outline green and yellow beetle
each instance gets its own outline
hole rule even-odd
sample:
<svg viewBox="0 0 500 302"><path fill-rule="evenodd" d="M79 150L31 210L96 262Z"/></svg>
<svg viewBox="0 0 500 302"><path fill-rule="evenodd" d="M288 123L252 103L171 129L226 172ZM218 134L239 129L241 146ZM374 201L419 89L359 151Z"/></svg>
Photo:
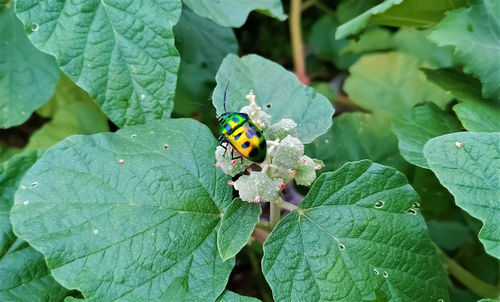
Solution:
<svg viewBox="0 0 500 302"><path fill-rule="evenodd" d="M231 159L238 159L242 157L254 162L260 163L264 161L267 151L266 140L262 132L251 120L248 114L239 112L227 112L226 107L226 94L228 85L227 84L224 94L224 112L218 119L220 129L218 141L221 146L227 151L228 144L231 146ZM235 150L241 155L237 157L233 157L233 150Z"/></svg>

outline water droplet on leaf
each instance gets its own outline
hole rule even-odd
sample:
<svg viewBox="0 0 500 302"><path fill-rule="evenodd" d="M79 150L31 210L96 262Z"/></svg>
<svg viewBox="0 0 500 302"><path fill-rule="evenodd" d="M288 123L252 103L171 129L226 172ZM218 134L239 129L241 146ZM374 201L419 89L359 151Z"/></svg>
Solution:
<svg viewBox="0 0 500 302"><path fill-rule="evenodd" d="M384 206L384 202L380 200L376 202L374 206L375 208L379 209L383 207Z"/></svg>

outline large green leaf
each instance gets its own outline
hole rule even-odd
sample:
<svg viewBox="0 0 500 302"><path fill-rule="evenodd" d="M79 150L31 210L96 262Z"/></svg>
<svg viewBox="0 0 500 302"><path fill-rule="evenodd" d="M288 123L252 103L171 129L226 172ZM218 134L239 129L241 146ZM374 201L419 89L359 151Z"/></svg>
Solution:
<svg viewBox="0 0 500 302"><path fill-rule="evenodd" d="M446 103L451 99L442 89L426 80L425 76L418 68L422 66L419 60L411 56L396 52L368 55L362 57L349 69L351 76L347 78L344 88L351 99L357 104L374 112L380 112L388 114L394 117L398 117L416 104L422 102L432 102L443 108Z"/></svg>
<svg viewBox="0 0 500 302"><path fill-rule="evenodd" d="M342 39L339 40L335 39L335 31L339 24L339 23L333 16L325 15L313 24L309 37L309 45L313 53L323 60L331 61L339 68L344 69L350 66L361 55L357 54L340 54L341 49L347 45L349 41Z"/></svg>
<svg viewBox="0 0 500 302"><path fill-rule="evenodd" d="M438 108L434 103L426 103L425 105L412 108L399 119L394 122L392 128L399 141L398 145L402 156L409 162L415 165L425 168L429 168L427 161L423 154L423 150L425 143L430 139L448 133L460 131L461 126L457 119Z"/></svg>
<svg viewBox="0 0 500 302"><path fill-rule="evenodd" d="M140 124L150 120L169 117L171 113L179 63L179 56L174 44L172 28L178 20L181 9L181 0L165 0L157 1L147 0L140 3L133 1L110 0L77 2L52 0L37 1L33 0L20 0L15 2L17 14L26 26L35 29L28 37L39 49L56 57L61 68L70 78L91 95L113 122L119 126Z"/></svg>
<svg viewBox="0 0 500 302"><path fill-rule="evenodd" d="M415 27L422 27L436 24L442 19L446 10L457 8L465 5L467 1L463 0L386 0L339 27L336 34L337 39L344 38L350 35L356 34L363 30L368 24L377 24L402 27L414 26Z"/></svg>
<svg viewBox="0 0 500 302"><path fill-rule="evenodd" d="M225 212L218 230L217 245L221 258L225 261L235 256L245 245L250 237L255 226L259 220L261 213L261 205L249 203L237 198L230 204Z"/></svg>
<svg viewBox="0 0 500 302"><path fill-rule="evenodd" d="M409 164L400 156L397 144L397 137L391 132L389 120L382 116L357 112L355 113L344 113L339 116L334 118L332 126L325 134L316 139L313 143L306 145L306 149L305 153L324 162L326 171L333 171L339 168L347 162L365 159L369 159L380 164L391 166L401 171L407 172Z"/></svg>
<svg viewBox="0 0 500 302"><path fill-rule="evenodd" d="M53 279L48 270L44 260L43 255L15 236L12 231L9 212L14 200L14 193L18 188L21 180L25 173L36 161L43 153L43 151L30 151L16 155L8 161L3 163L0 167L0 301L60 301L64 296L67 290L60 285Z"/></svg>
<svg viewBox="0 0 500 302"><path fill-rule="evenodd" d="M46 54L44 54L34 47L26 36L23 25L16 16L12 8L8 8L0 11L0 128L6 128L21 124L29 118L32 112L43 105L52 95L59 77L59 70L56 62L54 58Z"/></svg>
<svg viewBox="0 0 500 302"><path fill-rule="evenodd" d="M335 172L322 174L297 209L281 220L264 244L263 272L271 287L276 301L370 301L377 297L384 301L429 301L448 300L447 282L434 246L429 238L423 218L417 211L419 197L408 184L406 178L396 170L367 161L346 164Z"/></svg>
<svg viewBox="0 0 500 302"><path fill-rule="evenodd" d="M331 118L334 112L333 107L324 95L317 94L313 88L300 83L296 76L279 65L273 62L256 55L248 55L240 58L235 55L229 54L224 60L216 76L217 84L213 94L213 103L219 115L224 112L223 99L224 92L228 83L226 106L227 110L231 112L238 111L249 103L245 96L252 90L256 97L255 101L262 109L272 117L271 122L276 123L285 117L294 120L297 125L298 138L304 143L308 143L327 131L331 124Z"/></svg>
<svg viewBox="0 0 500 302"><path fill-rule="evenodd" d="M432 32L429 38L441 46L446 45L454 46L457 60L464 65L464 72L472 74L480 79L483 84L482 91L485 97L493 97L500 100L500 59L499 55L500 49L500 2L496 0L469 0L471 7L458 9L450 12L445 17L436 27L435 31Z"/></svg>
<svg viewBox="0 0 500 302"><path fill-rule="evenodd" d="M500 104L483 102L477 101L479 102L463 102L453 106L453 109L457 115L458 118L462 123L465 129L469 131L486 132L500 132Z"/></svg>
<svg viewBox="0 0 500 302"><path fill-rule="evenodd" d="M108 120L107 118L93 101L87 93L77 86L70 80L66 76L62 76L56 88L56 92L49 102L37 111L41 115L52 118L50 122L46 123L39 129L30 136L28 144L24 149L31 150L50 147L70 135L79 134L91 134L109 131Z"/></svg>
<svg viewBox="0 0 500 302"><path fill-rule="evenodd" d="M280 0L240 0L236 1L232 0L220 0L216 1L206 0L181 0L197 14L201 16L212 20L221 26L230 27L239 27L243 25L251 11L256 10L262 13L276 18L282 21L288 17L284 14L282 4Z"/></svg>
<svg viewBox="0 0 500 302"><path fill-rule="evenodd" d="M500 259L500 209L498 204L500 193L500 179L498 175L500 168L500 133L485 133L463 132L444 135L430 140L424 147L424 154L428 161L430 167L437 176L442 184L453 194L457 205L483 222L483 227L479 233L479 237L487 252Z"/></svg>
<svg viewBox="0 0 500 302"><path fill-rule="evenodd" d="M223 27L208 19L198 16L188 9L184 8L178 23L174 28L176 44L181 56L181 61L179 69L179 78L176 89L174 111L185 116L190 115L197 111L212 114L214 113L196 105L198 104L210 106L209 97L215 85L215 75L224 57L229 53L237 53L238 46L235 34L231 28Z"/></svg>
<svg viewBox="0 0 500 302"><path fill-rule="evenodd" d="M208 129L195 120L153 120L145 125L127 127L114 133L107 133L88 136L73 136L54 146L28 171L21 184L27 186L36 183L36 188L17 191L11 215L14 232L44 254L52 274L64 287L79 289L87 299L110 301L118 299L139 300L157 300L171 283L182 278L187 285L189 299L199 301L214 301L223 290L235 260L222 261L217 250L216 230L224 210L232 199L232 187L226 185L229 177L215 167L215 140Z"/></svg>

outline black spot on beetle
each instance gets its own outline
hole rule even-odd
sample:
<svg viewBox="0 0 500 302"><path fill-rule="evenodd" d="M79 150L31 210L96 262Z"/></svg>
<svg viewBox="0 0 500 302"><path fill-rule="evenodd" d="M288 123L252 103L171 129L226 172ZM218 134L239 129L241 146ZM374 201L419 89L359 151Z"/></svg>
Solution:
<svg viewBox="0 0 500 302"><path fill-rule="evenodd" d="M265 140L263 141L259 144L259 147L260 149L264 149L266 146L266 141Z"/></svg>
<svg viewBox="0 0 500 302"><path fill-rule="evenodd" d="M240 146L244 149L245 149L249 147L250 145L249 141L247 141L245 142Z"/></svg>
<svg viewBox="0 0 500 302"><path fill-rule="evenodd" d="M227 132L231 132L232 128L230 124L225 124L224 127Z"/></svg>
<svg viewBox="0 0 500 302"><path fill-rule="evenodd" d="M255 157L258 153L258 149L253 149L249 154L250 157Z"/></svg>
<svg viewBox="0 0 500 302"><path fill-rule="evenodd" d="M240 138L242 133L241 132L237 134L234 138L235 141L236 139L236 141Z"/></svg>

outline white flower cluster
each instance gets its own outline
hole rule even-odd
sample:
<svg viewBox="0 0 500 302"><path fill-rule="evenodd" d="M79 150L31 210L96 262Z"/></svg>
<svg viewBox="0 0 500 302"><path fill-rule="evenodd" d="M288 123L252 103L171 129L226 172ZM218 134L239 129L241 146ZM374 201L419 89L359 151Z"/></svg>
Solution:
<svg viewBox="0 0 500 302"><path fill-rule="evenodd" d="M322 163L304 155L304 145L297 137L297 125L292 119L283 119L277 123L270 125L271 117L255 104L255 97L251 91L247 97L251 104L242 108L241 112L247 113L255 124L262 130L267 139L267 155L263 163L258 164L245 159L231 160L229 154L231 150L226 151L219 145L216 150L217 167L221 168L227 175L234 176L246 170L245 174L240 176L235 182L229 181L239 193L241 199L250 202L272 201L278 199L285 184L295 179L296 184L310 186L316 177L316 170L322 168ZM257 165L261 168L254 167L253 171L251 165Z"/></svg>

